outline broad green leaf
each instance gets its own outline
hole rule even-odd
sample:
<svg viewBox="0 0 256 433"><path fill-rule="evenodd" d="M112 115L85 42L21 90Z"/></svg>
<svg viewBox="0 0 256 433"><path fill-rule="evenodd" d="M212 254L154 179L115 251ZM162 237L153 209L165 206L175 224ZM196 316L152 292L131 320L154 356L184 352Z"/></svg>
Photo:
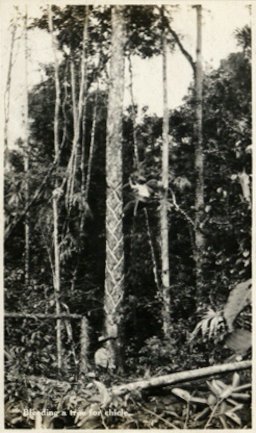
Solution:
<svg viewBox="0 0 256 433"><path fill-rule="evenodd" d="M225 416L221 415L219 415L219 419L221 422L224 429L228 429L229 427L227 423L226 424Z"/></svg>
<svg viewBox="0 0 256 433"><path fill-rule="evenodd" d="M252 398L251 397L249 394L245 393L241 393L233 392L232 395L233 398L236 399L244 401L248 401Z"/></svg>
<svg viewBox="0 0 256 433"><path fill-rule="evenodd" d="M214 380L210 381L212 382L207 381L207 384L210 390L215 396L219 398L223 390L223 388L219 386L219 384Z"/></svg>
<svg viewBox="0 0 256 433"><path fill-rule="evenodd" d="M234 391L237 392L239 392L241 390L250 389L252 385L251 383L246 383L248 384L239 385L241 386L236 387Z"/></svg>
<svg viewBox="0 0 256 433"><path fill-rule="evenodd" d="M190 401L190 402L195 403L204 404L208 404L208 403L207 399L193 396L191 396Z"/></svg>
<svg viewBox="0 0 256 433"><path fill-rule="evenodd" d="M217 401L217 397L213 394L211 394L213 393L209 394L208 399L207 401L209 406L213 406L215 405Z"/></svg>
<svg viewBox="0 0 256 433"><path fill-rule="evenodd" d="M221 399L225 399L227 398L231 395L233 391L233 387L232 386L228 386L225 390L224 389L220 396Z"/></svg>
<svg viewBox="0 0 256 433"><path fill-rule="evenodd" d="M234 289L230 293L223 312L228 328L231 332L233 329L233 323L236 318L241 311L251 302L251 281L250 279L246 281L236 285Z"/></svg>
<svg viewBox="0 0 256 433"><path fill-rule="evenodd" d="M191 397L192 397L188 391L178 388L173 388L172 391L173 394L179 397L187 402L191 401Z"/></svg>
<svg viewBox="0 0 256 433"><path fill-rule="evenodd" d="M111 401L111 397L108 390L105 385L101 382L95 380L93 381L98 389L100 395L101 403L103 407L107 406L107 404Z"/></svg>
<svg viewBox="0 0 256 433"><path fill-rule="evenodd" d="M224 414L228 417L234 422L238 425L241 426L242 424L241 418L235 413L230 411L229 411Z"/></svg>
<svg viewBox="0 0 256 433"><path fill-rule="evenodd" d="M225 340L225 346L232 350L237 354L241 354L242 355L246 353L251 346L252 344L252 333L246 329L242 329L238 328L240 329L235 329Z"/></svg>
<svg viewBox="0 0 256 433"><path fill-rule="evenodd" d="M234 388L238 387L238 386L240 382L240 377L238 373L236 371L233 375L232 381L232 385Z"/></svg>
<svg viewBox="0 0 256 433"><path fill-rule="evenodd" d="M204 415L206 415L209 411L210 409L208 408L206 408L204 409L195 416L195 421L197 421L204 417Z"/></svg>
<svg viewBox="0 0 256 433"><path fill-rule="evenodd" d="M234 406L231 410L230 408L229 412L235 412L242 409L244 406L243 404L236 404L236 406Z"/></svg>
<svg viewBox="0 0 256 433"><path fill-rule="evenodd" d="M217 379L213 381L220 387L218 388L224 389L228 386L222 381Z"/></svg>

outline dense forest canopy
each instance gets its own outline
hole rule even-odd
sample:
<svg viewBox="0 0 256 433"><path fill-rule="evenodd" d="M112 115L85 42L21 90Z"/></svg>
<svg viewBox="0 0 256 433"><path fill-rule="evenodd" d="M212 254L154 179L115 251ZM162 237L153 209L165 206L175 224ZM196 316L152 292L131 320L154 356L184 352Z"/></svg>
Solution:
<svg viewBox="0 0 256 433"><path fill-rule="evenodd" d="M55 62L41 66L45 79L27 91L27 105L24 109L26 136L17 140L15 149L6 147L5 192L5 346L7 375L43 376L65 382L88 383L97 373L96 389L104 400L99 383L109 386L133 378L155 376L250 358L251 336L251 316L250 293L251 263L251 33L249 25L236 30L234 35L239 49L222 60L219 67L203 73L200 42L202 9L197 5L197 56L188 52L175 28L171 7L143 6L54 6L42 11L42 17L29 21L24 16L24 41L34 28L50 33ZM158 56L163 57L163 90L165 80L173 79L165 73L165 53L172 53L178 48L192 67L193 79L180 107L169 109L164 98L163 116L153 115L146 106L140 119L134 100L132 58L136 55L143 59ZM250 424L249 406L241 406L243 414L228 417L230 406L217 416L212 413L201 417L194 406L184 422L179 404L174 410L178 414L172 428L231 428ZM150 428L145 421L125 426L113 419L108 426L123 428ZM124 87L128 70L131 105L123 110ZM80 424L84 429L107 424L96 419ZM18 385L19 400L33 406L33 398L22 397L22 384ZM12 381L6 385L7 401L13 401ZM158 426L170 427L167 414ZM8 414L6 426L16 428ZM31 421L22 419L20 426L28 427ZM241 379L248 382L249 374L243 371ZM186 401L185 392L177 397Z"/></svg>

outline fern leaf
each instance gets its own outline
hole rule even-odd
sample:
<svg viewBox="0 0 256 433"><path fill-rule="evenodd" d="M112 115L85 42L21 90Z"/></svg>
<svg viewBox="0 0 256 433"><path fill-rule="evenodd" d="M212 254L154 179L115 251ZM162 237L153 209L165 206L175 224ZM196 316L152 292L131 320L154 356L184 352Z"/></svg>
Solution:
<svg viewBox="0 0 256 433"><path fill-rule="evenodd" d="M231 291L226 304L224 308L224 317L226 321L229 331L232 332L233 328L233 324L236 318L239 314L251 301L251 280L247 280L247 281L237 284L235 288Z"/></svg>

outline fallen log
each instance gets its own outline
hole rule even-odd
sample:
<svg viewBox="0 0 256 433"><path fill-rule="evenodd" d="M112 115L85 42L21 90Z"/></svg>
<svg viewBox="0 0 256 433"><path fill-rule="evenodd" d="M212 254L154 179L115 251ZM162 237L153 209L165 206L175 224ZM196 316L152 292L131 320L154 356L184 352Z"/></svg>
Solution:
<svg viewBox="0 0 256 433"><path fill-rule="evenodd" d="M141 379L130 383L114 386L111 389L111 394L117 396L121 396L129 392L136 391L141 391L150 388L163 387L183 382L190 381L214 375L236 371L241 370L248 369L252 367L252 360L247 360L245 361L235 362L207 367L191 370L178 372L148 379Z"/></svg>

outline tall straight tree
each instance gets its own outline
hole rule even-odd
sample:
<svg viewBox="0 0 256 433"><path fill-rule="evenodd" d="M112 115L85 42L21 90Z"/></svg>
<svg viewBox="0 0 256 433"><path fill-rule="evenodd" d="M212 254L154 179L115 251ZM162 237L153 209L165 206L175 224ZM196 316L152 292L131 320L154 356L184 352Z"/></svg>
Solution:
<svg viewBox="0 0 256 433"><path fill-rule="evenodd" d="M168 217L168 185L169 163L169 117L168 106L167 83L167 51L166 30L164 12L164 6L161 7L162 25L162 57L163 61L162 65L163 77L163 110L162 147L162 176L163 194L161 202L160 213L161 248L161 255L162 269L161 273L162 277L162 315L164 336L167 337L169 333L170 323L170 281L169 258L169 240Z"/></svg>
<svg viewBox="0 0 256 433"><path fill-rule="evenodd" d="M28 137L29 133L28 112L28 37L27 26L28 28L27 20L28 22L27 13L27 6L25 6L24 27L24 44L25 66L25 81L24 104L24 131L25 135L24 142L25 153L24 158L25 184L25 195L26 207L29 200L29 146ZM28 211L25 217L25 279L25 283L26 287L28 286L30 277L30 232L29 215Z"/></svg>
<svg viewBox="0 0 256 433"><path fill-rule="evenodd" d="M202 88L203 82L202 53L202 5L196 5L197 25L197 37L196 60L195 89L196 113L195 132L196 132L195 161L196 180L195 203L195 242L196 250L195 255L196 277L197 294L201 299L203 288L203 258L205 242L205 238L201 228L204 212L204 165L203 142L202 120L203 114Z"/></svg>
<svg viewBox="0 0 256 433"><path fill-rule="evenodd" d="M11 28L11 36L10 53L9 57L7 75L7 79L6 86L4 94L4 167L7 171L10 167L9 166L9 132L10 110L10 99L11 93L12 73L14 53L14 49L17 30L17 23L15 20Z"/></svg>
<svg viewBox="0 0 256 433"><path fill-rule="evenodd" d="M105 277L105 296L104 300L105 316L105 330L108 337L114 337L108 341L109 357L109 365L116 366L121 366L120 345L120 333L122 321L121 305L124 292L124 243L122 214L123 212L122 179L122 113L124 94L124 63L125 28L123 14L124 10L124 6L113 6L111 12L112 33L111 46L110 83L108 105L107 128L106 169L106 183L107 187L106 208L106 254Z"/></svg>
<svg viewBox="0 0 256 433"><path fill-rule="evenodd" d="M61 193L58 184L57 177L55 180L55 188L53 192L53 234L54 256L54 275L53 279L54 283L55 299L55 304L56 314L59 315L61 311L60 304L60 260L59 237L59 227L58 223L59 217L58 201ZM54 34L52 12L52 6L48 5L48 21L49 29L52 39L52 45L54 57L54 69L55 91L55 101L54 124L54 142L55 162L59 161L59 153L60 149L59 140L59 119L61 104L60 93L59 70L59 64L57 56L57 43ZM58 373L60 374L62 366L62 355L61 332L61 323L60 319L57 319L56 330L57 354L57 363Z"/></svg>
<svg viewBox="0 0 256 433"><path fill-rule="evenodd" d="M86 96L87 84L87 65L88 29L89 7L85 5L84 12L84 19L83 34L81 55L80 64L80 69L79 92L77 90L75 60L75 56L71 50L70 61L71 89L72 99L73 123L73 138L72 149L68 167L68 176L66 200L68 206L72 206L75 186L75 181L77 174L77 169L80 168L81 172L81 188L83 195L85 190L85 162L84 157L85 151L84 146L85 144L84 137L81 137L81 133L85 136L85 131L82 124L85 122L86 114L86 102L87 94ZM77 97L77 92L78 94L78 100Z"/></svg>

